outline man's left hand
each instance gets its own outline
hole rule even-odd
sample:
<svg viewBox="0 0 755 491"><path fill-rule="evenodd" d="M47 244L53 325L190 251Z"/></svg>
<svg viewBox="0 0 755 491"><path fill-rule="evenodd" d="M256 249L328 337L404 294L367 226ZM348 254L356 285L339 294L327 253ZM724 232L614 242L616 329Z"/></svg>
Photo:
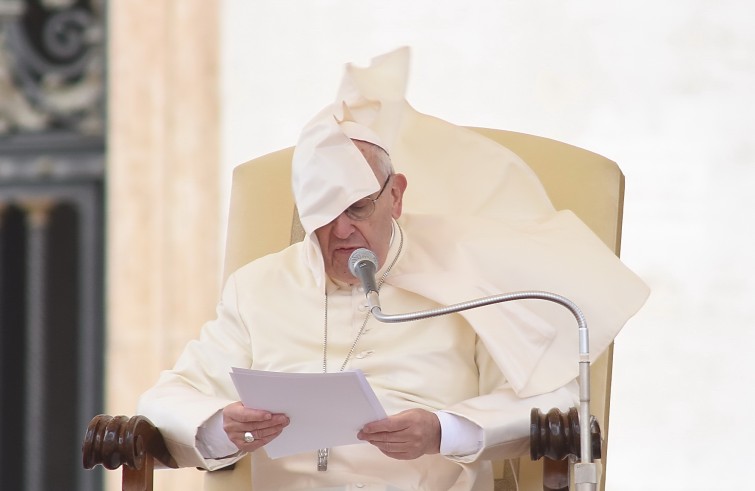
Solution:
<svg viewBox="0 0 755 491"><path fill-rule="evenodd" d="M425 454L436 454L440 452L441 429L439 419L434 413L421 409L410 409L384 419L369 423L363 427L357 436L361 440L366 441L377 447L387 456L401 460L415 459Z"/></svg>

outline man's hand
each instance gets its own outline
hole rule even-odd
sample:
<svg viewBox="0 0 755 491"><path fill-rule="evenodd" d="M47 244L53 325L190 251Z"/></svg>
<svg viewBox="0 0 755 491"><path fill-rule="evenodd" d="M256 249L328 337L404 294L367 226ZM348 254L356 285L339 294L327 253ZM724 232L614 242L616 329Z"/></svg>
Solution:
<svg viewBox="0 0 755 491"><path fill-rule="evenodd" d="M422 409L410 409L384 419L370 423L364 426L357 436L361 440L367 441L378 448L387 456L401 460L415 459L425 454L435 454L440 452L441 429L439 420L435 414Z"/></svg>
<svg viewBox="0 0 755 491"><path fill-rule="evenodd" d="M284 414L275 414L262 410L247 408L239 401L226 406L223 410L223 427L230 440L242 451L251 452L263 446L276 438L289 423L289 418ZM246 442L244 436L246 432L251 432L254 438L253 442Z"/></svg>

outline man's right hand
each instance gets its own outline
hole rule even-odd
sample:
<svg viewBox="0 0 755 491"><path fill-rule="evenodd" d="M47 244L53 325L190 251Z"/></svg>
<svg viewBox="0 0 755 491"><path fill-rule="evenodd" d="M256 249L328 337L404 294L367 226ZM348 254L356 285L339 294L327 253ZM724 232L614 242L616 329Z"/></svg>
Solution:
<svg viewBox="0 0 755 491"><path fill-rule="evenodd" d="M245 407L240 401L226 406L223 410L223 427L230 440L242 451L251 452L265 445L277 437L290 422L289 418L284 414L275 414L267 411ZM254 439L252 442L247 442L244 437L246 432L251 432Z"/></svg>

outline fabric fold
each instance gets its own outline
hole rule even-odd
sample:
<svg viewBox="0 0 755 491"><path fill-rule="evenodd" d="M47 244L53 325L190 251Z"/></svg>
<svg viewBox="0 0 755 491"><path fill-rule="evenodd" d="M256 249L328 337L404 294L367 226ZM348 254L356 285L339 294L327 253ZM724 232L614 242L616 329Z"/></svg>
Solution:
<svg viewBox="0 0 755 491"><path fill-rule="evenodd" d="M373 135L390 155L396 171L405 174L410 185L404 195L402 224L415 245L386 281L445 305L513 291L541 290L565 296L586 312L593 358L603 352L629 318L641 307L649 289L570 211L556 212L535 172L512 151L473 131L416 111L405 99L410 53L406 47L375 58L369 67L347 65L336 100L317 115L303 131L293 161L293 189L306 237L306 260L318 284L323 285L323 266L314 230L338 217L351 203L380 189L369 165L348 137L353 134ZM506 303L467 311L462 314L477 332L518 395L522 397L551 391L576 377L578 352L576 321L563 306L539 300Z"/></svg>
<svg viewBox="0 0 755 491"><path fill-rule="evenodd" d="M459 303L494 295L524 291L543 291L560 295L575 303L584 313L590 333L590 360L596 359L607 348L626 322L644 304L649 292L643 281L631 271L571 212L563 210L542 221L523 221L507 224L469 216L405 215L399 220L411 241L405 256L385 282L421 295L443 305ZM524 397L553 391L578 375L578 325L572 313L562 305L544 300L520 300L481 307L461 313L476 331L517 394ZM382 305L384 313L392 313L389 305Z"/></svg>

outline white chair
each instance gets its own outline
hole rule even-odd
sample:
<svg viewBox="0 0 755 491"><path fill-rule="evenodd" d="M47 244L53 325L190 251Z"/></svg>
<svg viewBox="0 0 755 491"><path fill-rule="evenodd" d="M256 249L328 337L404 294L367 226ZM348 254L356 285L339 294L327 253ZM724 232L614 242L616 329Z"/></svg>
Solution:
<svg viewBox="0 0 755 491"><path fill-rule="evenodd" d="M584 222L618 255L620 246L624 187L624 177L616 163L602 156L574 146L546 138L508 131L480 128L471 128L511 149L533 168L544 185L556 209L570 209ZM242 265L256 258L281 249L303 238L303 231L296 217L295 206L290 189L290 163L294 148L287 148L241 164L234 171L232 185L224 272L226 276ZM597 417L604 437L602 462L605 467L612 357L612 346L591 368L591 413ZM249 459L244 459L234 470L207 473L205 491L248 490ZM542 463L523 458L513 467L518 468L520 491L542 490ZM497 463L496 470L498 479L504 479L511 466ZM599 489L604 489L604 476Z"/></svg>
<svg viewBox="0 0 755 491"><path fill-rule="evenodd" d="M556 209L571 209L610 248L618 255L620 247L624 188L624 178L618 166L607 158L577 147L549 139L515 132L480 128L471 128L513 150L535 170ZM303 231L298 221L290 185L292 148L287 148L238 165L233 174L224 273L225 277L242 265L259 257L282 249L303 238ZM100 463L111 469L124 464L123 491L148 491L152 489L152 463L155 458L169 466L172 460L157 431L138 415L133 418L98 416L90 424L84 444L84 460L87 467ZM496 462L496 490L514 491L514 472L521 491L533 491L562 489L564 477L557 477L564 465L546 466L546 484L544 488L544 467L541 461L533 462L527 456L510 463ZM591 413L598 419L603 435L601 490L605 488L605 461L609 419L612 353L612 347L591 366ZM230 470L206 472L204 491L251 491L251 466L248 456L239 462ZM119 449L115 458L99 447L97 443L108 439L102 432L141 435L132 439L132 447ZM142 449L134 448L140 437Z"/></svg>

